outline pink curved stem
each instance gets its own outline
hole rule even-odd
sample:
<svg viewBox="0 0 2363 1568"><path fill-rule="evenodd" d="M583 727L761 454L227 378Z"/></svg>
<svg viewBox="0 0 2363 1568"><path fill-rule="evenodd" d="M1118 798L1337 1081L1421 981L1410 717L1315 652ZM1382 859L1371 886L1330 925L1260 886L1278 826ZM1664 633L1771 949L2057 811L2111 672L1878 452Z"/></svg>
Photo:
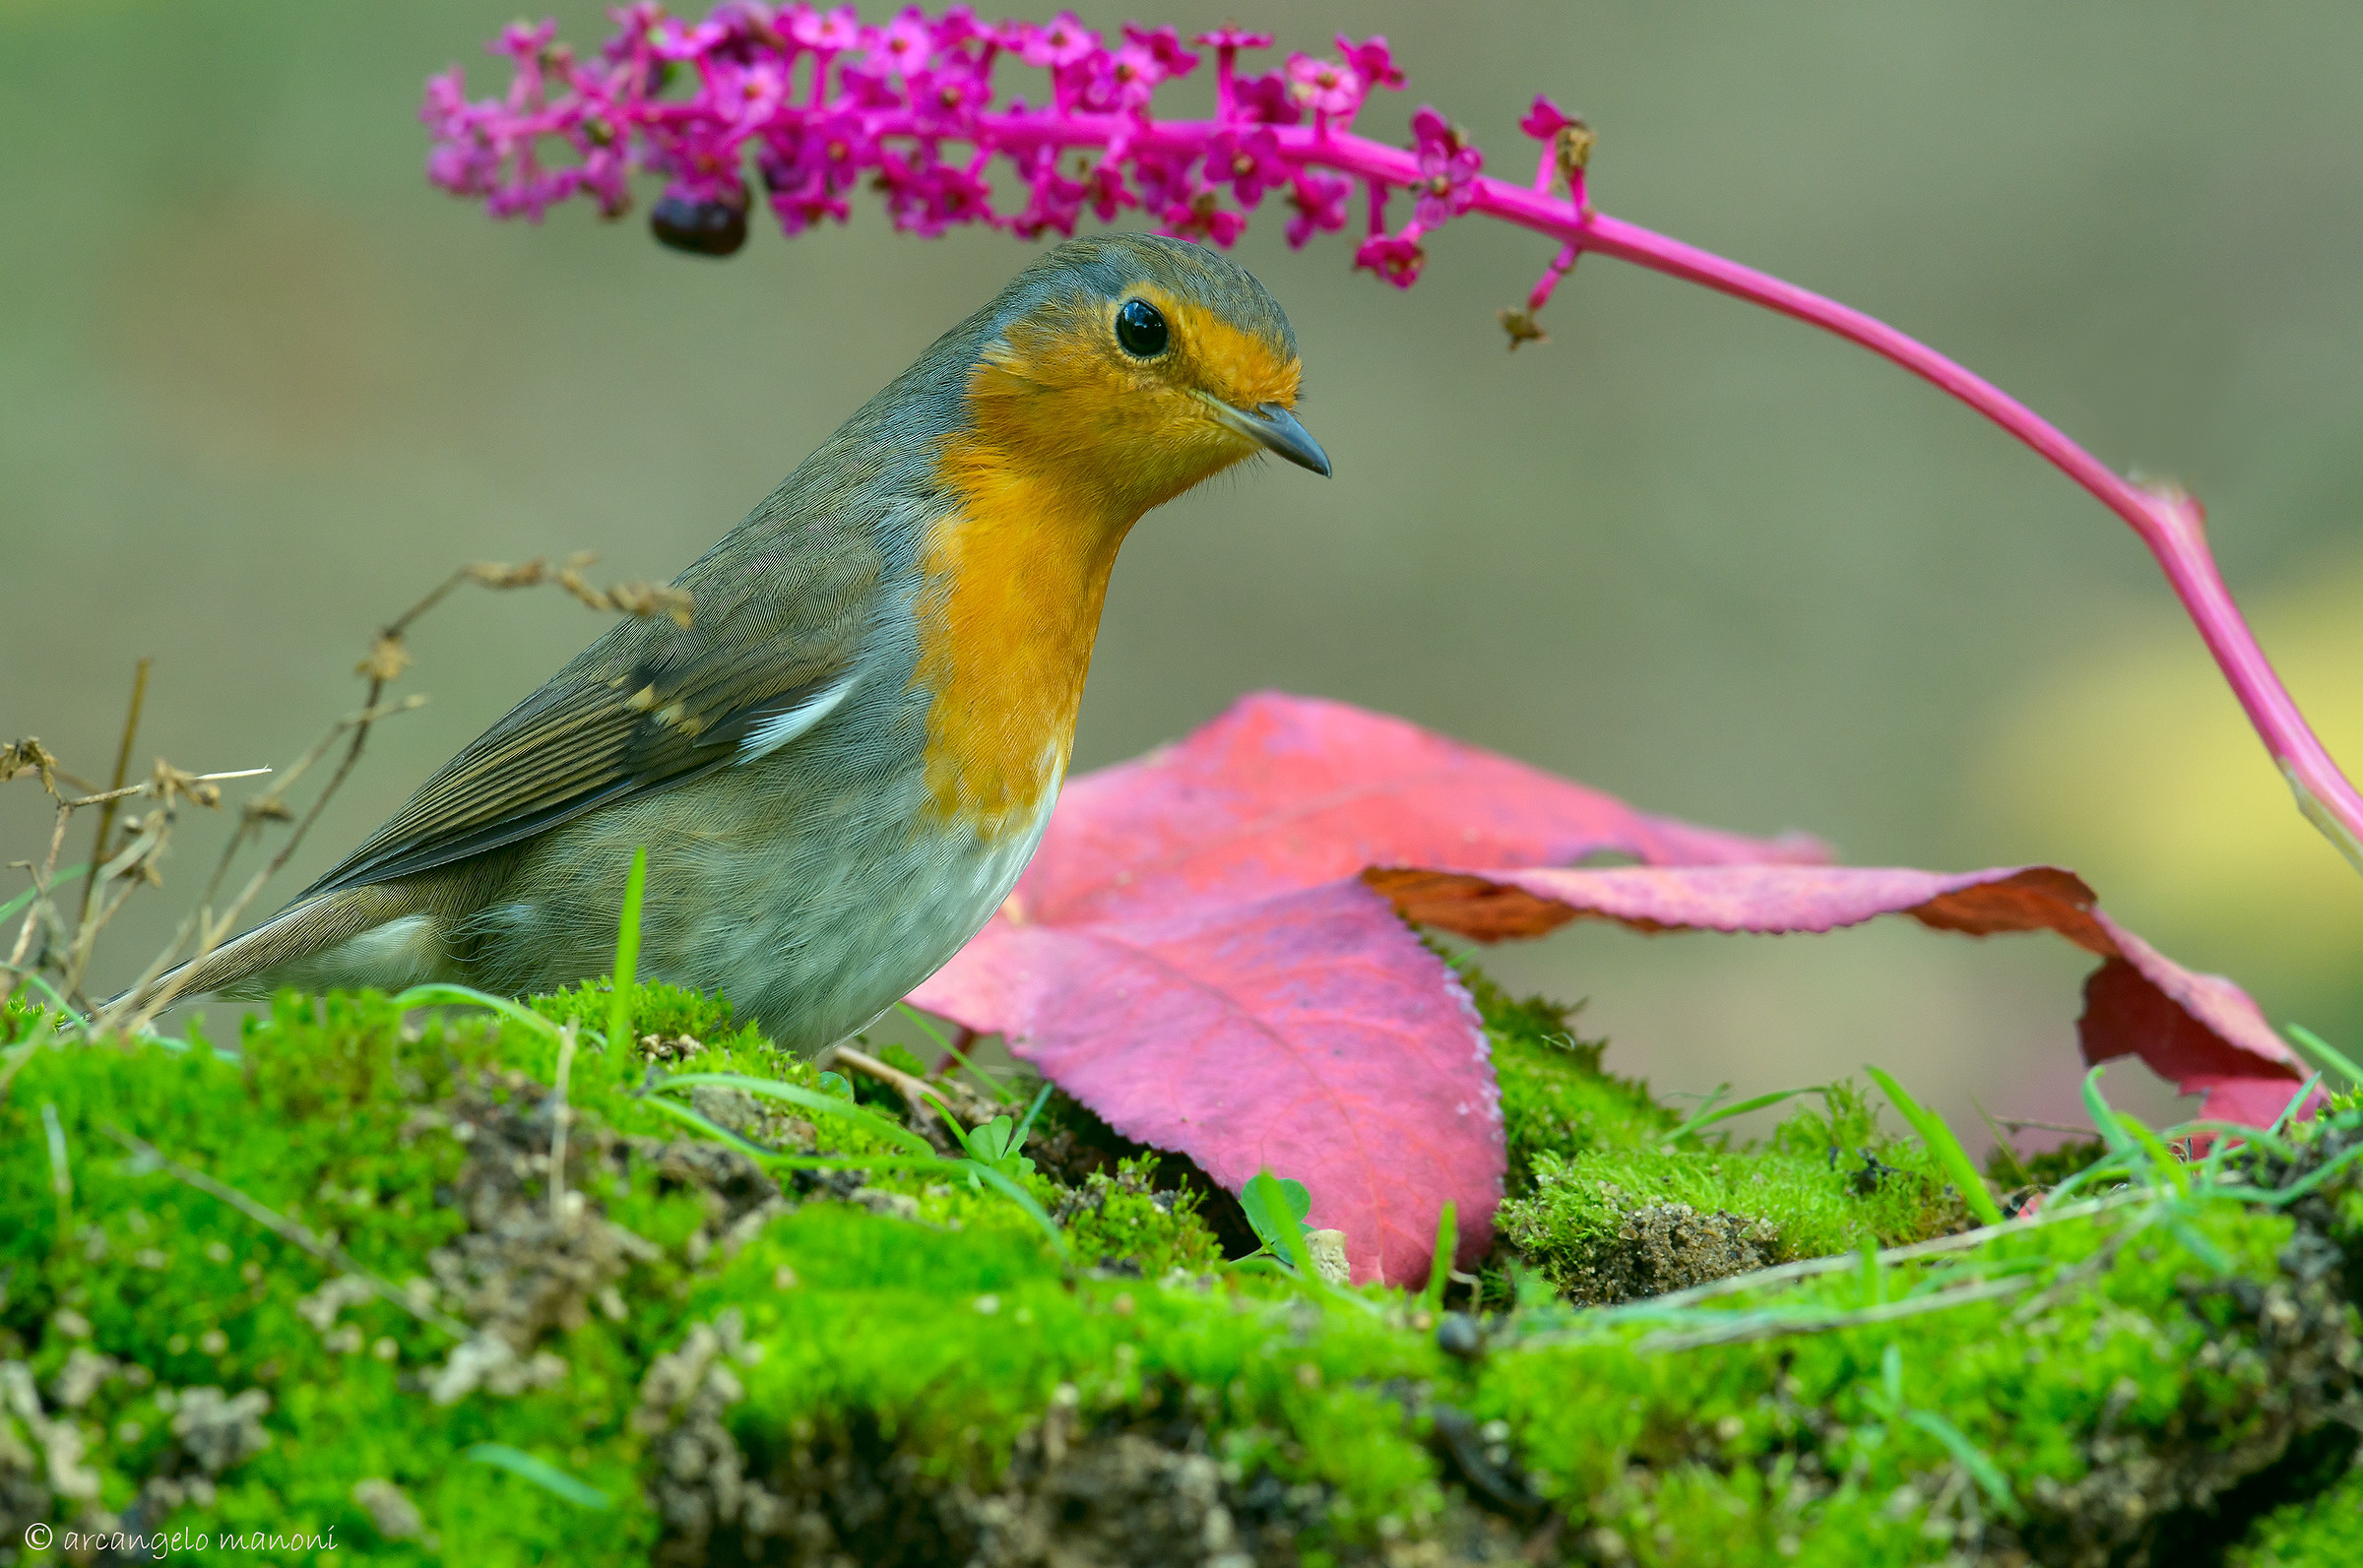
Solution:
<svg viewBox="0 0 2363 1568"><path fill-rule="evenodd" d="M2029 447L2130 524L2157 561L2308 819L2363 872L2363 800L2317 737L2249 629L2213 560L2200 504L2180 490L2143 488L2119 475L2020 402L1928 346L1871 316L1762 273L1542 191L1482 175L1476 183L1475 210L1562 239L1579 250L1598 252L1706 286L1805 321L1870 349L1962 401ZM1409 154L1356 137L1333 135L1322 141L1301 132L1284 137L1283 154L1370 177L1408 182L1417 172Z"/></svg>

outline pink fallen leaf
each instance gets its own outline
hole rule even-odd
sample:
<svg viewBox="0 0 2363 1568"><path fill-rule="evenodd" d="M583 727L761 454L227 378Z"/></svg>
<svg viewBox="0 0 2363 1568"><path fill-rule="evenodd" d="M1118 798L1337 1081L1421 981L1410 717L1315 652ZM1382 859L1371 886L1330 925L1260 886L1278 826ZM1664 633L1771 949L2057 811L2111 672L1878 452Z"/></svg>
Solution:
<svg viewBox="0 0 2363 1568"><path fill-rule="evenodd" d="M1351 878L1251 902L1197 905L1158 917L1053 926L995 921L971 946L951 982L940 974L913 1000L981 1031L1004 1034L1012 1050L1129 1139L1185 1154L1234 1193L1263 1167L1307 1183L1313 1198L1309 1226L1344 1229L1354 1279L1402 1285L1426 1277L1441 1203L1458 1204L1460 1256L1473 1260L1486 1250L1504 1167L1499 1098L1482 1026L1458 981L1371 890Z"/></svg>
<svg viewBox="0 0 2363 1568"><path fill-rule="evenodd" d="M1020 920L1048 924L1169 911L1185 902L1256 899L1349 877L1373 864L1444 864L1484 868L1569 864L1598 852L1622 853L1652 865L1825 860L1824 847L1802 835L1757 840L1643 813L1615 797L1392 718L1330 701L1268 692L1249 694L1179 743L1069 782L1038 852L1005 908Z"/></svg>
<svg viewBox="0 0 2363 1568"><path fill-rule="evenodd" d="M2254 1125L2267 1125L2284 1107L2306 1072L2242 989L2223 977L2192 972L2172 963L2097 909L2093 892L2075 874L2046 865L1947 875L1907 869L1758 865L1755 866L1486 869L1373 868L1364 877L1408 919L1486 941L1538 935L1578 917L1610 918L1643 930L1703 929L1767 933L1825 931L1889 913L1905 913L1932 927L1977 935L2050 929L2105 960L2086 981L2078 1038L2091 1063L2133 1054L2187 1093L2205 1095L2204 1115Z"/></svg>

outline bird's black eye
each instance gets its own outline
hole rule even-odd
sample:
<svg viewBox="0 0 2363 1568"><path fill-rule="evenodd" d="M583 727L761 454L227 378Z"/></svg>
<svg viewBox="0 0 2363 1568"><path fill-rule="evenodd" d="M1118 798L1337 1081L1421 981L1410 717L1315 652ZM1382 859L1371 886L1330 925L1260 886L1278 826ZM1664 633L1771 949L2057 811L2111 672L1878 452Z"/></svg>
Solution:
<svg viewBox="0 0 2363 1568"><path fill-rule="evenodd" d="M1154 357L1166 349L1169 340L1168 326L1161 313L1143 299L1125 301L1117 314L1116 335L1120 345L1128 354L1142 358Z"/></svg>

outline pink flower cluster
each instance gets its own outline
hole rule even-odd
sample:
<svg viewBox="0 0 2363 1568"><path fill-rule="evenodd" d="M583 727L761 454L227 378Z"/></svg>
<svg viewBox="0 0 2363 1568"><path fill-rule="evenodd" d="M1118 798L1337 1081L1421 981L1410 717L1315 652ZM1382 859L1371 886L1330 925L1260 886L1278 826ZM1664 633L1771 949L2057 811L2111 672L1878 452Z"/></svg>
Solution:
<svg viewBox="0 0 2363 1568"><path fill-rule="evenodd" d="M1519 308L1498 312L1511 346L1545 338L1536 316L1582 253L1596 252L1717 289L1814 324L1878 352L1979 409L2133 526L2161 565L2306 814L2363 871L2363 796L2337 768L2266 659L2216 570L2196 501L2126 480L2002 390L1884 323L1823 296L1593 209L1586 190L1590 129L1539 96L1519 128L1541 146L1530 184L1484 174L1481 151L1433 107L1414 114L1410 150L1354 134L1351 125L1373 91L1404 85L1383 38L1339 39L1336 58L1291 54L1279 70L1241 76L1239 55L1271 46L1271 36L1228 27L1190 40L1216 56L1216 115L1210 120L1156 119L1150 109L1158 90L1202 63L1172 27L1126 26L1115 44L1066 13L1044 25L983 22L963 4L936 15L907 8L883 26L864 26L853 10L728 0L694 26L640 0L610 12L619 29L587 62L554 41L554 24L510 26L489 48L515 62L505 96L471 103L458 68L428 82L421 113L433 136L429 176L452 193L482 198L493 215L533 217L580 193L616 218L630 207L629 175L645 169L668 181L650 218L658 238L677 248L723 256L744 244L753 177L787 233L850 214L850 193L866 179L899 228L930 236L958 223L986 223L1026 237L1072 232L1086 210L1103 222L1134 209L1175 234L1228 247L1269 195L1285 198L1291 246L1347 226L1355 189L1365 192L1367 224L1355 263L1405 288L1421 276L1424 234L1473 211L1557 239L1559 248ZM1047 77L1044 100L999 99L993 73L1010 59ZM1014 169L1023 205L993 185L996 158ZM1397 190L1414 204L1409 221L1390 229L1386 208Z"/></svg>
<svg viewBox="0 0 2363 1568"><path fill-rule="evenodd" d="M898 229L932 236L955 224L984 223L1026 237L1072 233L1086 211L1103 223L1135 209L1178 236L1230 246L1269 195L1287 202L1290 245L1346 227L1357 183L1366 191L1369 228L1355 261L1402 287L1416 281L1425 258L1420 236L1473 207L1484 155L1433 107L1414 115L1413 169L1376 169L1345 154L1373 145L1346 134L1370 94L1404 86L1384 38L1339 39L1337 58L1291 54L1279 70L1244 75L1239 55L1271 47L1272 36L1229 27L1189 40L1215 54L1217 108L1212 121L1157 120L1150 111L1157 91L1202 63L1172 27L1126 26L1113 41L1064 13L1046 24L982 21L964 4L933 15L909 7L881 26L863 25L853 9L729 0L694 25L641 0L611 11L618 31L588 60L555 41L555 23L510 25L487 49L514 62L504 96L470 102L459 68L428 80L421 116L432 134L429 178L454 194L482 198L493 216L538 219L552 204L586 194L610 218L630 208L629 174L646 169L668 182L651 215L656 237L677 248L722 256L743 244L753 182L787 234L849 215L852 192L866 181ZM1045 73L1042 100L1000 96L995 70L1008 62ZM1415 200L1410 223L1389 232L1386 197L1400 184ZM1546 142L1567 118L1538 101ZM995 185L998 163L1013 172L1022 203Z"/></svg>

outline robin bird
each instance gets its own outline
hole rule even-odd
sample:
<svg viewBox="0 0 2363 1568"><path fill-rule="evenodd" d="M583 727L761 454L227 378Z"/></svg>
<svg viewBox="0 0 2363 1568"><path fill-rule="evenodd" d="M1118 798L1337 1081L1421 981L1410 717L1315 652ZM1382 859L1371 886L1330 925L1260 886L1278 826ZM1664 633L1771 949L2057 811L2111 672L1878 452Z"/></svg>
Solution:
<svg viewBox="0 0 2363 1568"><path fill-rule="evenodd" d="M1326 476L1328 458L1294 416L1302 367L1285 313L1253 276L1217 253L1164 236L1116 234L1067 242L1043 256L861 408L740 524L675 579L695 603L690 627L658 618L619 622L435 775L375 834L275 916L163 981L180 997L456 981L510 995L548 990L607 973L633 848L648 850L640 973L725 994L780 1044L810 1053L864 1028L957 952L1002 903L1041 840L1060 786L1110 575L1121 541L1144 513L1245 458L1268 451Z"/></svg>

